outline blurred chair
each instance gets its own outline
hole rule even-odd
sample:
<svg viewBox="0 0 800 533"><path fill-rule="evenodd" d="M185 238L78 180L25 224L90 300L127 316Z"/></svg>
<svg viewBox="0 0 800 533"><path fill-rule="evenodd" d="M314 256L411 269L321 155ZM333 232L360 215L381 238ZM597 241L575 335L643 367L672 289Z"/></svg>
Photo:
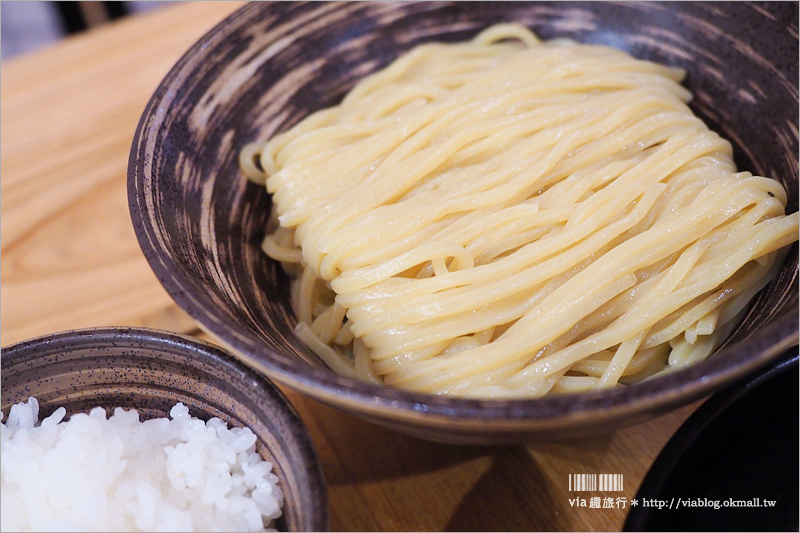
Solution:
<svg viewBox="0 0 800 533"><path fill-rule="evenodd" d="M95 27L110 21L123 17L129 13L128 2L116 1L81 1L77 2L60 1L52 3L58 10L64 30L71 34Z"/></svg>
<svg viewBox="0 0 800 533"><path fill-rule="evenodd" d="M100 26L105 23L133 14L154 10L174 2L157 0L104 2L98 1L62 2L49 1L39 2L3 0L0 4L1 17L0 21L2 44L0 48L0 56L3 60L41 48L66 36Z"/></svg>

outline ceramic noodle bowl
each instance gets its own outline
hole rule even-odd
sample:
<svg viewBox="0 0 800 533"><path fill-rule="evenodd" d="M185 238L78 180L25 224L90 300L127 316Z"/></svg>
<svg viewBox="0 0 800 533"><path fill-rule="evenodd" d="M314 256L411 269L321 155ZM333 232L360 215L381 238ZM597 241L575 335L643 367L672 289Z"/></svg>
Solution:
<svg viewBox="0 0 800 533"><path fill-rule="evenodd" d="M794 244L777 278L756 297L742 324L718 351L702 364L638 384L592 393L527 400L485 401L435 396L357 382L334 374L292 333L296 320L289 304L289 277L261 251L271 199L263 188L248 182L238 170L238 151L246 144L284 131L312 112L336 104L359 79L388 65L402 53L425 41L465 41L492 24L513 21L527 26L544 39L562 37L620 48L637 57L687 69L686 86L696 95L691 108L716 131L733 143L738 168L778 179L790 194L786 213L797 211L798 42L796 4L709 4L506 3L413 3L250 4L227 18L188 51L161 84L144 112L132 148L129 169L129 201L136 233L151 267L176 302L250 367L316 399L402 431L440 441L468 443L495 443L590 434L637 422L704 396L766 364L797 339L797 248Z"/></svg>

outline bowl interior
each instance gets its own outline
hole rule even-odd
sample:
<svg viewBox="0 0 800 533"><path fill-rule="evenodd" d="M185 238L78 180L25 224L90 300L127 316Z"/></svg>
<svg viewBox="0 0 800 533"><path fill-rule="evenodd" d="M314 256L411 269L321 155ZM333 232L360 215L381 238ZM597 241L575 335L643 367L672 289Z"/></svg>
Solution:
<svg viewBox="0 0 800 533"><path fill-rule="evenodd" d="M270 138L312 112L337 103L358 79L383 67L405 51L424 41L464 41L492 23L515 21L532 28L541 38L564 37L623 48L636 56L688 69L687 86L695 93L693 108L711 127L733 142L739 167L779 179L790 194L788 212L797 211L798 167L797 4L672 3L668 4L447 2L397 3L370 2L325 4L259 3L246 6L219 25L186 54L160 86L143 115L130 157L129 188L132 217L142 248L157 276L179 305L253 367L296 387L329 391L327 398L346 390L349 399L387 398L406 406L440 402L429 396L391 391L337 377L291 333L295 320L289 302L288 278L260 249L271 203L263 188L249 183L238 170L238 152L246 143ZM780 335L797 335L797 249L794 245L778 278L758 296L745 320L727 343L735 346L781 315L787 323ZM725 367L713 357L674 383L699 379ZM472 414L482 403L451 399L441 400L451 415ZM762 348L741 357L762 364L781 351Z"/></svg>
<svg viewBox="0 0 800 533"><path fill-rule="evenodd" d="M40 419L48 416L59 407L64 406L68 413L87 412L97 406L105 407L109 417L115 407L138 410L141 420L169 416L170 409L179 401L189 408L191 415L206 420L216 416L231 426L251 428L258 438L257 451L272 464L285 496L283 515L276 524L281 531L322 531L328 528L327 503L323 475L312 443L303 424L289 402L276 387L224 353L210 345L184 337L148 330L107 328L63 333L24 342L2 349L2 409L7 417L11 405L35 396L40 404Z"/></svg>

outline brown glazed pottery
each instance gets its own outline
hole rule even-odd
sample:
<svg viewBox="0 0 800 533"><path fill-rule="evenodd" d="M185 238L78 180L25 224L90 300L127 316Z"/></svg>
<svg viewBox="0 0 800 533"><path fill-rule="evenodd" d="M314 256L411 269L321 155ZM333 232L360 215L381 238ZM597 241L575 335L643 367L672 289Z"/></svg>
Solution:
<svg viewBox="0 0 800 533"><path fill-rule="evenodd" d="M276 524L280 531L328 531L329 521L326 486L314 446L303 423L284 395L271 383L216 347L196 339L154 330L131 328L97 328L59 333L18 343L2 349L2 409L7 418L11 405L35 396L40 403L40 419L50 415L57 407L64 406L68 413L87 412L97 406L105 407L109 417L115 407L138 410L141 419L167 417L174 403L183 402L194 416L206 420L217 416L231 426L249 427L258 437L257 451L272 463L285 497L282 516Z"/></svg>
<svg viewBox="0 0 800 533"><path fill-rule="evenodd" d="M295 321L288 299L288 278L260 249L270 208L269 195L238 172L238 152L246 143L270 138L312 112L337 103L358 79L383 67L404 52L423 41L464 41L491 24L511 21L524 24L544 38L566 36L581 42L613 45L636 56L687 69L686 85L695 93L693 108L711 127L733 142L738 167L779 179L790 194L788 212L797 211L798 173L798 18L797 3L424 2L250 3L219 24L186 53L163 81L144 112L133 143L129 166L129 204L137 237L154 272L175 301L246 364L268 376L328 404L412 434L441 441L468 443L498 443L590 434L638 422L711 393L766 364L798 339L797 245L793 247L778 278L758 295L741 327L718 352L703 364L642 383L601 392L534 400L484 401L439 397L371 385L340 377L325 367L291 332Z"/></svg>

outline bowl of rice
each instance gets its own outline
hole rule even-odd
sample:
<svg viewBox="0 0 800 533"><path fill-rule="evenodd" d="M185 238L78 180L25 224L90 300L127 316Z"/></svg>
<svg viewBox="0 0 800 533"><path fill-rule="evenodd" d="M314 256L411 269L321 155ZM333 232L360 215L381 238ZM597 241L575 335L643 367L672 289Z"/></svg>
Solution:
<svg viewBox="0 0 800 533"><path fill-rule="evenodd" d="M639 422L709 394L769 363L797 339L797 5L504 2L249 4L226 19L189 50L162 82L142 116L128 160L129 206L138 240L155 274L177 303L242 361L256 371L327 404L411 434L440 441L482 444L585 435ZM751 223L783 228L779 238L757 238L734 253L733 232ZM759 184L735 206L722 207L744 183ZM659 243L709 229L667 251ZM572 231L603 219L596 233Z"/></svg>
<svg viewBox="0 0 800 533"><path fill-rule="evenodd" d="M191 338L154 330L127 328L100 328L59 333L15 344L2 350L2 530L13 531L324 531L329 527L326 488L321 467L306 428L284 395L274 385L211 344Z"/></svg>

